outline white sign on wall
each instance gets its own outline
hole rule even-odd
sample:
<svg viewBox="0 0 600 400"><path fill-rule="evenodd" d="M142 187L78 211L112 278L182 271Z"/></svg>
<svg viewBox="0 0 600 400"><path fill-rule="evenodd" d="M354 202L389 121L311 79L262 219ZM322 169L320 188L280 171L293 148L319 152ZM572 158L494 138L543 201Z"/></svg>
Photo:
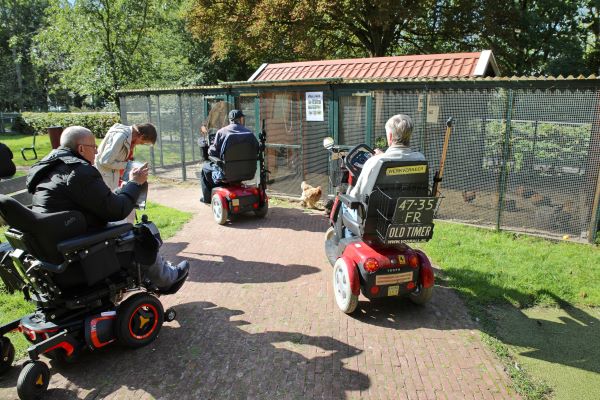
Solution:
<svg viewBox="0 0 600 400"><path fill-rule="evenodd" d="M306 92L306 121L324 121L323 93L324 92Z"/></svg>

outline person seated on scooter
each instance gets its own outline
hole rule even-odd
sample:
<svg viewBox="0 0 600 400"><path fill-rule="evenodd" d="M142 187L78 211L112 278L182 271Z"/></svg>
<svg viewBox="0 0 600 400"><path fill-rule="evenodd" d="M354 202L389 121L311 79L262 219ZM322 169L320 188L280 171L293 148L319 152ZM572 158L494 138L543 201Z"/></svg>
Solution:
<svg viewBox="0 0 600 400"><path fill-rule="evenodd" d="M106 184L100 173L93 165L97 149L94 136L89 129L79 126L71 126L64 130L60 139L60 147L52 151L45 157L32 166L27 176L26 184L29 192L33 194L32 203L32 210L41 213L50 213L75 210L81 212L85 216L88 228L90 231L101 229L109 222L122 220L132 212L138 197L147 183L148 170L147 166L133 169L130 173L130 180L114 193ZM189 271L189 262L184 261L175 266L164 260L162 256L157 255L154 264L142 266L145 276L164 293L174 293L184 284Z"/></svg>
<svg viewBox="0 0 600 400"><path fill-rule="evenodd" d="M421 153L410 148L410 140L414 126L412 119L408 116L403 114L399 114L391 117L385 124L386 137L389 148L384 152L377 149L376 154L372 156L366 161L354 186L348 188L348 194L362 202L365 202L365 196L370 194L373 190L374 183L377 179L382 164L386 161L425 161L425 156ZM342 212L356 220L357 216L356 210L349 209L344 204Z"/></svg>
<svg viewBox="0 0 600 400"><path fill-rule="evenodd" d="M223 160L229 146L241 143L251 143L255 144L257 154L259 146L257 138L252 131L244 126L245 121L245 117L241 110L235 110L230 111L228 116L230 124L218 130L213 142L207 151L209 155ZM205 203L210 203L212 189L218 185L225 178L222 169L214 163L208 161L203 164L200 180L202 195L201 201Z"/></svg>

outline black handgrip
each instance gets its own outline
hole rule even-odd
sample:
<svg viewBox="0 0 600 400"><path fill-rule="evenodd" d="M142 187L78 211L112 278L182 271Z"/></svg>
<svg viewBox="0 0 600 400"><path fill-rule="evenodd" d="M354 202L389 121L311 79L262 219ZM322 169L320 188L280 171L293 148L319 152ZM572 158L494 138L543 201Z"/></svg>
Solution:
<svg viewBox="0 0 600 400"><path fill-rule="evenodd" d="M66 262L61 264L53 264L41 261L38 260L32 264L32 268L33 267L37 269L42 269L50 272L59 274L64 272L65 271L67 267L67 263Z"/></svg>

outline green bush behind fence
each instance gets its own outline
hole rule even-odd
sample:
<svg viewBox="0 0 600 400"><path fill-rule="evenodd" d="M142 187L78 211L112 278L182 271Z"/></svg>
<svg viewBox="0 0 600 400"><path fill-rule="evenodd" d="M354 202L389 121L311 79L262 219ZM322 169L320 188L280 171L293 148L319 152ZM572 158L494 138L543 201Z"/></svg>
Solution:
<svg viewBox="0 0 600 400"><path fill-rule="evenodd" d="M55 126L59 126L66 127L76 125L82 126L91 130L96 137L102 138L111 126L116 123L120 122L120 117L118 113L42 113L24 112L17 118L16 125L16 130L22 133L30 134L35 133L39 135L47 133L48 127Z"/></svg>

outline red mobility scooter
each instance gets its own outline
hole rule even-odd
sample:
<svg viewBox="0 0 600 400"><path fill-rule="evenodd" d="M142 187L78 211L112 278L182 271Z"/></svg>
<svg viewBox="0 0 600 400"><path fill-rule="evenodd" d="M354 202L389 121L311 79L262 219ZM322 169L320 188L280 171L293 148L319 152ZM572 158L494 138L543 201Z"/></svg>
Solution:
<svg viewBox="0 0 600 400"><path fill-rule="evenodd" d="M268 212L268 197L266 191L268 170L266 169L264 156L265 152L266 134L263 121L263 127L259 136L259 144L257 149L253 144L239 143L228 147L223 159L208 155L208 144L214 140L214 133L209 135L209 140L203 148L205 158L218 165L223 171L224 179L218 183L216 187L212 189L211 198L211 207L214 220L221 225L225 224L231 216L248 212L253 212L258 218L264 218ZM259 164L259 179L257 183L247 184L243 182L253 180L256 175L257 164Z"/></svg>
<svg viewBox="0 0 600 400"><path fill-rule="evenodd" d="M329 218L331 226L326 234L325 249L329 261L333 267L333 286L337 305L344 313L351 314L357 309L359 293L370 299L389 297L407 297L415 303L423 304L431 299L434 285L434 274L430 261L422 251L409 247L408 242L426 242L432 238L434 225L433 220L439 204L436 183L430 192L428 163L424 161L384 161L371 192L363 201L342 192L356 181L366 160L374 154L373 150L365 144L358 145L346 152L333 144L333 139L326 138L323 145L330 151L333 171L330 175L331 184L338 190ZM434 182L441 180L437 173Z"/></svg>

